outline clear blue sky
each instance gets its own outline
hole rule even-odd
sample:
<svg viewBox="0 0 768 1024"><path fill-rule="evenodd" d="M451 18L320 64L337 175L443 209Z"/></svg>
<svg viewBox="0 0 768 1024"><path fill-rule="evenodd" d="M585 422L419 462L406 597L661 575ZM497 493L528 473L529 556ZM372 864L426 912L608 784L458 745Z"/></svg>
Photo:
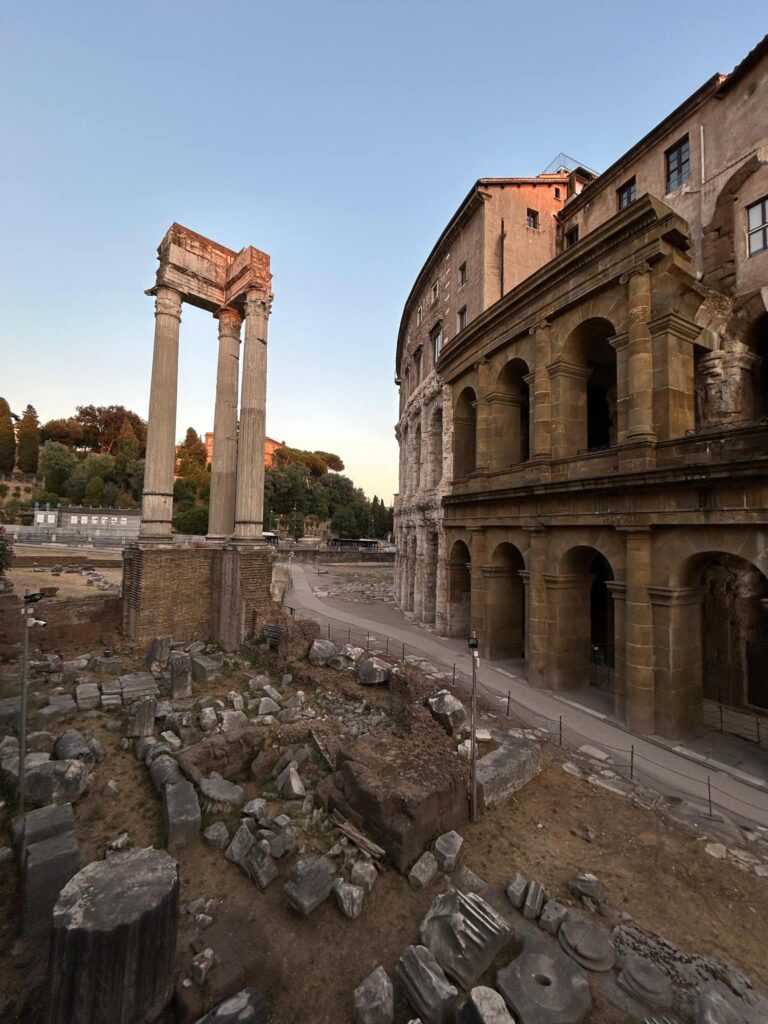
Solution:
<svg viewBox="0 0 768 1024"><path fill-rule="evenodd" d="M756 1L562 5L501 2L261 2L38 2L6 4L0 18L1 139L0 190L2 320L0 324L0 390L16 412L31 401L43 419L70 414L76 404L123 404L147 415L154 305L142 292L154 282L156 245L174 220L235 249L251 243L271 254L276 297L271 320L267 432L293 446L339 452L355 482L389 500L396 487L394 348L402 304L431 245L477 177L538 174L561 150L600 171L712 74L730 70L766 32L765 5ZM184 307L177 432L212 429L217 324L207 313Z"/></svg>

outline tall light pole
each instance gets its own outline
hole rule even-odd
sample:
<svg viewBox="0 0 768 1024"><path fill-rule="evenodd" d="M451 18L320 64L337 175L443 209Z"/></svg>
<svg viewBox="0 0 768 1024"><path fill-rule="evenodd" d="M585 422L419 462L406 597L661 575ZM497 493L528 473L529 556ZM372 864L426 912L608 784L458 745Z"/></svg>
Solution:
<svg viewBox="0 0 768 1024"><path fill-rule="evenodd" d="M471 774L471 820L474 824L477 820L477 788L476 765L477 757L476 720L477 665L479 660L477 631L472 630L468 640L468 645L472 659L472 685L471 708L471 747L470 752Z"/></svg>
<svg viewBox="0 0 768 1024"><path fill-rule="evenodd" d="M19 781L18 786L20 811L23 812L24 806L25 770L27 739L28 695L29 630L32 625L46 625L43 621L34 619L34 604L42 599L43 595L39 592L30 594L28 589L23 597L23 604L21 612L23 619L21 685L21 699L19 733Z"/></svg>

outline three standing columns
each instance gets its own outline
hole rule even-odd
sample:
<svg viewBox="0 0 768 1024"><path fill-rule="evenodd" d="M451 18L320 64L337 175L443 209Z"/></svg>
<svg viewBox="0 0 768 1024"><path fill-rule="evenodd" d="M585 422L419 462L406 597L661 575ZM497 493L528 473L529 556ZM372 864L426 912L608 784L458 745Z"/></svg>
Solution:
<svg viewBox="0 0 768 1024"><path fill-rule="evenodd" d="M238 413L239 357L241 315L235 309L225 308L215 314L219 321L219 345L214 424L214 446L211 471L208 538L212 540L224 540L232 534L234 529L238 446L237 429Z"/></svg>
<svg viewBox="0 0 768 1024"><path fill-rule="evenodd" d="M179 335L182 295L174 289L158 285L155 291L155 328L145 465L145 474L142 501L141 536L150 539L170 539L173 507L173 492L176 451L175 446Z"/></svg>
<svg viewBox="0 0 768 1024"><path fill-rule="evenodd" d="M264 463L267 358L267 328L272 298L270 294L254 288L247 292L245 304L245 333L239 443L237 454L237 472L235 510L234 541L252 541L261 538L263 522Z"/></svg>

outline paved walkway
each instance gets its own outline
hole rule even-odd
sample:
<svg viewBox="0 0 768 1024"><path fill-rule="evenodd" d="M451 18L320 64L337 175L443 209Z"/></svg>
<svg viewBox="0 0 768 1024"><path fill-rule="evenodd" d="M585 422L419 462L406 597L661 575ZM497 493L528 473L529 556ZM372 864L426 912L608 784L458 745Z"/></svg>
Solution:
<svg viewBox="0 0 768 1024"><path fill-rule="evenodd" d="M549 691L533 688L519 675L509 669L481 662L478 671L479 694L505 714L508 704L512 714L531 725L548 730L556 742L562 725L564 743L570 746L588 744L608 753L614 766L627 766L634 746L634 776L662 791L680 796L707 810L710 785L712 806L734 818L768 827L768 779L712 760L703 760L694 751L678 751L658 738L635 735L588 706ZM415 625L390 606L364 605L357 607L340 599L321 599L313 594L311 581L322 584L312 569L292 564L292 585L285 604L329 627L337 635L346 628L365 633L390 642L393 655L402 644L448 672L456 665L458 685L466 689L472 668L465 641L442 638Z"/></svg>

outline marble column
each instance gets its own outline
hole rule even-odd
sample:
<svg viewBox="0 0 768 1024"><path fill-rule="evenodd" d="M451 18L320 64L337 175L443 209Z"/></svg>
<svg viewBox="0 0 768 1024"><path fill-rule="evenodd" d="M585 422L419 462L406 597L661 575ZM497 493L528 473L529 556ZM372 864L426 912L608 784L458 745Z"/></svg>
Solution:
<svg viewBox="0 0 768 1024"><path fill-rule="evenodd" d="M237 469L237 427L240 335L241 315L235 309L223 308L215 314L219 322L219 344L214 421L214 444L211 475L208 540L225 540L234 531Z"/></svg>
<svg viewBox="0 0 768 1024"><path fill-rule="evenodd" d="M179 333L182 297L179 292L164 286L157 286L155 290L155 331L150 394L140 537L144 539L165 539L171 537L175 452Z"/></svg>
<svg viewBox="0 0 768 1024"><path fill-rule="evenodd" d="M551 324L545 319L530 330L535 336L535 361L533 387L533 427L531 443L531 458L540 461L550 460L552 453L551 420L552 413L550 380L548 367L551 360Z"/></svg>
<svg viewBox="0 0 768 1024"><path fill-rule="evenodd" d="M263 520L264 460L267 358L267 327L273 296L258 289L249 289L245 305L245 339L244 346L239 441L238 442L234 542L255 542L261 540Z"/></svg>

